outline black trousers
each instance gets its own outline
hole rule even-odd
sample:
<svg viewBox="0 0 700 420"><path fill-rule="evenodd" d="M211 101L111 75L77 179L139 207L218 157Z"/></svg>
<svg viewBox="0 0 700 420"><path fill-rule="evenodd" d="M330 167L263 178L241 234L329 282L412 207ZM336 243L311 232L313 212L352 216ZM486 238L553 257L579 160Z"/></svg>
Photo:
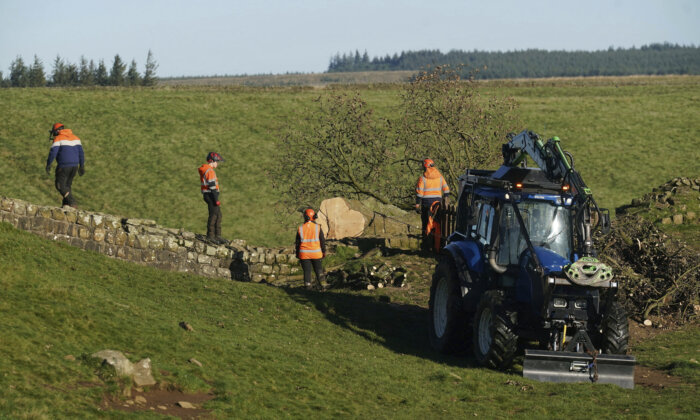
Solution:
<svg viewBox="0 0 700 420"><path fill-rule="evenodd" d="M317 282L320 284L325 278L322 265L322 259L301 259L300 262L303 270L304 276L304 285L311 285L312 269L315 273Z"/></svg>
<svg viewBox="0 0 700 420"><path fill-rule="evenodd" d="M78 171L78 166L73 167L57 167L55 173L55 186L62 196L62 206L66 205L73 206L77 203L72 193L72 183L74 178Z"/></svg>
<svg viewBox="0 0 700 420"><path fill-rule="evenodd" d="M221 211L220 206L216 206L216 199L212 196L215 194L209 193L203 193L203 200L207 203L208 211L207 233L207 237L214 237L221 238L221 223L222 215Z"/></svg>

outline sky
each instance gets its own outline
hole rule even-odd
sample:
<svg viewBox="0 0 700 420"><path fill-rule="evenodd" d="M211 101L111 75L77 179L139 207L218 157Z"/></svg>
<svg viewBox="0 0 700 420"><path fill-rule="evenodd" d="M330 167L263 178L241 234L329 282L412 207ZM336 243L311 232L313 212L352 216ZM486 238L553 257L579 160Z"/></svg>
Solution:
<svg viewBox="0 0 700 420"><path fill-rule="evenodd" d="M367 52L370 57L426 49L453 50L508 51L534 48L549 50L602 50L612 46L625 48L663 42L700 46L700 0L694 0L403 0L111 0L0 0L0 69L7 78L10 64L20 55L28 66L36 56L43 62L46 73L50 75L56 55L68 62L78 64L81 56L96 63L103 59L109 69L116 54L129 64L134 59L142 73L150 49L158 65L157 75L161 77L259 74L314 73L326 71L331 57L337 53Z"/></svg>

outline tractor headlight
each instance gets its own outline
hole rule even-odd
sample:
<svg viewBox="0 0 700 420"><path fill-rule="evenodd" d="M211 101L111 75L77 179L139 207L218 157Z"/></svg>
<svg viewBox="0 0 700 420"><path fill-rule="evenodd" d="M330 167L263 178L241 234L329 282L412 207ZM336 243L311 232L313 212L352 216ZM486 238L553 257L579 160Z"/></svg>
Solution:
<svg viewBox="0 0 700 420"><path fill-rule="evenodd" d="M566 299L562 298L554 298L553 302L553 306L556 308L565 308L567 307L567 303Z"/></svg>
<svg viewBox="0 0 700 420"><path fill-rule="evenodd" d="M587 307L587 300L583 299L579 299L574 302L574 307L577 309L586 309Z"/></svg>

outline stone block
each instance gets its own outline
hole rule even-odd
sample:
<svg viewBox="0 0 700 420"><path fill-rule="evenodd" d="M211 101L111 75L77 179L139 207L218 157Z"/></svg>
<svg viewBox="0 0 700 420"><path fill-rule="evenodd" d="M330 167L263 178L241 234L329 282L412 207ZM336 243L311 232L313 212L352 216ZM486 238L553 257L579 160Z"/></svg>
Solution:
<svg viewBox="0 0 700 420"><path fill-rule="evenodd" d="M272 268L272 273L275 274L279 274L280 272L280 267L277 265L273 265Z"/></svg>
<svg viewBox="0 0 700 420"><path fill-rule="evenodd" d="M66 216L64 212L59 208L51 208L51 215L50 217L55 220L62 221L66 220Z"/></svg>
<svg viewBox="0 0 700 420"><path fill-rule="evenodd" d="M114 241L115 245L122 246L126 244L128 239L128 237L126 233L122 230L119 230L115 232L115 236Z"/></svg>
<svg viewBox="0 0 700 420"><path fill-rule="evenodd" d="M105 236L104 241L109 244L114 244L115 242L115 232L110 230L108 230L105 232Z"/></svg>
<svg viewBox="0 0 700 420"><path fill-rule="evenodd" d="M280 264L279 267L279 274L282 275L286 275L290 274L290 266L287 264Z"/></svg>
<svg viewBox="0 0 700 420"><path fill-rule="evenodd" d="M104 241L105 239L106 233L104 229L100 228L95 228L93 234L93 240L100 242Z"/></svg>
<svg viewBox="0 0 700 420"><path fill-rule="evenodd" d="M682 214L675 214L677 215L673 215L672 219L674 224L678 225L683 224L684 218Z"/></svg>
<svg viewBox="0 0 700 420"><path fill-rule="evenodd" d="M276 254L275 255L275 262L279 264L286 263L288 259L288 255L280 253Z"/></svg>
<svg viewBox="0 0 700 420"><path fill-rule="evenodd" d="M156 220L147 219L127 218L124 223L129 225L136 226L150 226L154 227L157 225L155 221Z"/></svg>
<svg viewBox="0 0 700 420"><path fill-rule="evenodd" d="M207 245L206 248L206 255L211 256L215 256L217 252L217 247L209 245Z"/></svg>
<svg viewBox="0 0 700 420"><path fill-rule="evenodd" d="M48 230L46 221L52 219L48 219L41 217L34 217L32 221L32 229L38 231L44 231Z"/></svg>
<svg viewBox="0 0 700 420"><path fill-rule="evenodd" d="M270 253L266 253L268 254L265 254L265 264L270 265L274 264L275 262L275 254Z"/></svg>
<svg viewBox="0 0 700 420"><path fill-rule="evenodd" d="M66 211L64 211L65 217L67 222L72 223L76 223L77 221L77 211L74 209L69 207L66 209L62 209Z"/></svg>
<svg viewBox="0 0 700 420"><path fill-rule="evenodd" d="M104 245L103 243L104 248L103 249L103 253L108 256L112 257L116 256L117 250L118 247L112 244L105 243Z"/></svg>
<svg viewBox="0 0 700 420"><path fill-rule="evenodd" d="M201 267L200 265L200 270L203 275L210 277L216 277L218 273L218 269L209 265L202 265Z"/></svg>
<svg viewBox="0 0 700 420"><path fill-rule="evenodd" d="M142 261L149 263L157 261L156 257L156 253L154 250L146 249L142 251Z"/></svg>
<svg viewBox="0 0 700 420"><path fill-rule="evenodd" d="M288 262L289 264L293 264L298 263L298 260L296 256L294 255L289 255L288 258Z"/></svg>
<svg viewBox="0 0 700 420"><path fill-rule="evenodd" d="M34 216L36 215L38 210L38 206L34 204L30 203L27 203L26 206L26 215L29 216Z"/></svg>
<svg viewBox="0 0 700 420"><path fill-rule="evenodd" d="M217 270L217 277L225 278L230 279L232 278L231 272L229 269L225 268L220 268L218 269Z"/></svg>
<svg viewBox="0 0 700 420"><path fill-rule="evenodd" d="M293 275L299 273L301 270L299 266L291 266L290 269L290 274Z"/></svg>
<svg viewBox="0 0 700 420"><path fill-rule="evenodd" d="M12 206L12 211L15 215L22 216L26 214L26 205L25 203L18 200L15 200L13 208Z"/></svg>
<svg viewBox="0 0 700 420"><path fill-rule="evenodd" d="M7 198L3 197L0 201L0 210L6 211L7 212L11 212L13 207L13 201Z"/></svg>
<svg viewBox="0 0 700 420"><path fill-rule="evenodd" d="M184 240L183 246L189 249L192 249L194 246L194 241L190 240Z"/></svg>
<svg viewBox="0 0 700 420"><path fill-rule="evenodd" d="M85 240L90 239L92 235L90 231L87 227L82 226L78 226L78 237Z"/></svg>
<svg viewBox="0 0 700 420"><path fill-rule="evenodd" d="M65 235L68 233L69 229L69 224L66 222L57 220L53 220L53 232L57 234Z"/></svg>
<svg viewBox="0 0 700 420"><path fill-rule="evenodd" d="M231 251L227 248L224 246L218 246L216 250L216 256L219 258L226 258L230 256Z"/></svg>
<svg viewBox="0 0 700 420"><path fill-rule="evenodd" d="M197 257L197 253L196 255L195 253L190 251L191 252L187 252L187 261L196 261Z"/></svg>
<svg viewBox="0 0 700 420"><path fill-rule="evenodd" d="M31 230L32 223L31 222L31 218L24 216L18 216L18 223L16 227L22 230L28 231Z"/></svg>
<svg viewBox="0 0 700 420"><path fill-rule="evenodd" d="M196 241L195 243L194 241L194 248L197 253L205 253L206 249L206 244L200 241Z"/></svg>
<svg viewBox="0 0 700 420"><path fill-rule="evenodd" d="M110 215L104 215L103 218L103 224L105 228L112 229L116 230L117 229L121 228L121 221L118 217Z"/></svg>
<svg viewBox="0 0 700 420"><path fill-rule="evenodd" d="M262 274L254 274L250 277L251 279L251 281L255 283L259 283L263 282L265 278L264 277Z"/></svg>
<svg viewBox="0 0 700 420"><path fill-rule="evenodd" d="M140 234L135 234L135 237L134 248L143 249L148 249L149 238L148 235Z"/></svg>
<svg viewBox="0 0 700 420"><path fill-rule="evenodd" d="M250 261L251 263L255 263L259 262L259 259L260 255L255 251L250 251L248 254L248 259L245 261Z"/></svg>
<svg viewBox="0 0 700 420"><path fill-rule="evenodd" d="M99 227L103 227L104 218L102 215L96 214L92 214L91 226L95 228Z"/></svg>
<svg viewBox="0 0 700 420"><path fill-rule="evenodd" d="M160 251L156 251L157 258L159 262L166 262L168 263L176 261L175 254L169 251L165 250L158 250Z"/></svg>
<svg viewBox="0 0 700 420"><path fill-rule="evenodd" d="M72 237L70 241L70 245L81 249L84 247L85 241L82 239L74 237Z"/></svg>
<svg viewBox="0 0 700 420"><path fill-rule="evenodd" d="M212 260L213 259L209 256L204 254L199 254L197 258L197 262L200 264L210 264Z"/></svg>
<svg viewBox="0 0 700 420"><path fill-rule="evenodd" d="M195 238L195 234L191 232L185 231L181 229L180 232L180 236L185 239L192 240L196 239Z"/></svg>
<svg viewBox="0 0 700 420"><path fill-rule="evenodd" d="M83 211L78 211L77 216L77 222L78 224L83 226L90 227L91 225L91 217L90 213Z"/></svg>
<svg viewBox="0 0 700 420"><path fill-rule="evenodd" d="M116 257L122 259L126 259L127 257L126 247L118 246L116 248Z"/></svg>
<svg viewBox="0 0 700 420"><path fill-rule="evenodd" d="M260 272L264 274L271 274L273 271L272 266L270 265L265 264L261 266Z"/></svg>
<svg viewBox="0 0 700 420"><path fill-rule="evenodd" d="M53 216L54 210L55 210L61 213L60 209L48 207L39 207L36 212L36 215L40 217L47 218L52 218Z"/></svg>
<svg viewBox="0 0 700 420"><path fill-rule="evenodd" d="M94 241L90 240L86 240L85 243L85 247L84 249L88 251L99 252L98 243Z"/></svg>
<svg viewBox="0 0 700 420"><path fill-rule="evenodd" d="M696 213L691 211L692 212L688 212L685 217L688 221L692 222L696 220Z"/></svg>
<svg viewBox="0 0 700 420"><path fill-rule="evenodd" d="M149 235L149 244L148 244L150 249L158 250L162 250L164 248L164 244L163 237L161 236L153 235Z"/></svg>
<svg viewBox="0 0 700 420"><path fill-rule="evenodd" d="M62 234L54 234L52 238L51 239L53 240L62 242L70 244L72 238L70 236Z"/></svg>
<svg viewBox="0 0 700 420"><path fill-rule="evenodd" d="M174 252L176 252L177 251L179 247L177 238L176 238L172 236L168 236L164 238L164 249Z"/></svg>

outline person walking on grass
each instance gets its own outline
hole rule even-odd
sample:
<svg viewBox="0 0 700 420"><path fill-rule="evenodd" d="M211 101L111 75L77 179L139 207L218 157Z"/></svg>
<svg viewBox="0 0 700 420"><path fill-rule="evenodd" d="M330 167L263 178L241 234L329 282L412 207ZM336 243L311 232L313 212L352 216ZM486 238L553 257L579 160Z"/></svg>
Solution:
<svg viewBox="0 0 700 420"><path fill-rule="evenodd" d="M70 206L75 208L77 201L73 195L72 190L72 183L76 173L80 176L84 175L85 171L84 164L85 163L83 147L79 138L73 134L72 130L65 128L63 124L59 123L55 123L49 131L52 142L46 164L46 172L50 177L51 166L54 160L58 163L55 172L55 186L62 197L62 206Z"/></svg>
<svg viewBox="0 0 700 420"><path fill-rule="evenodd" d="M312 289L311 277L313 268L319 288L325 288L325 276L322 265L322 260L325 256L325 239L320 225L316 223L317 215L312 208L308 208L303 212L304 222L297 230L295 245L296 255L300 261L304 275L304 286L308 289Z"/></svg>
<svg viewBox="0 0 700 420"><path fill-rule="evenodd" d="M217 152L210 152L206 157L207 162L199 167L198 171L200 176L201 186L201 191L208 208L207 235L207 239L214 244L224 244L228 242L221 237L221 225L222 217L219 198L219 186L218 179L215 172L219 162L225 161Z"/></svg>

